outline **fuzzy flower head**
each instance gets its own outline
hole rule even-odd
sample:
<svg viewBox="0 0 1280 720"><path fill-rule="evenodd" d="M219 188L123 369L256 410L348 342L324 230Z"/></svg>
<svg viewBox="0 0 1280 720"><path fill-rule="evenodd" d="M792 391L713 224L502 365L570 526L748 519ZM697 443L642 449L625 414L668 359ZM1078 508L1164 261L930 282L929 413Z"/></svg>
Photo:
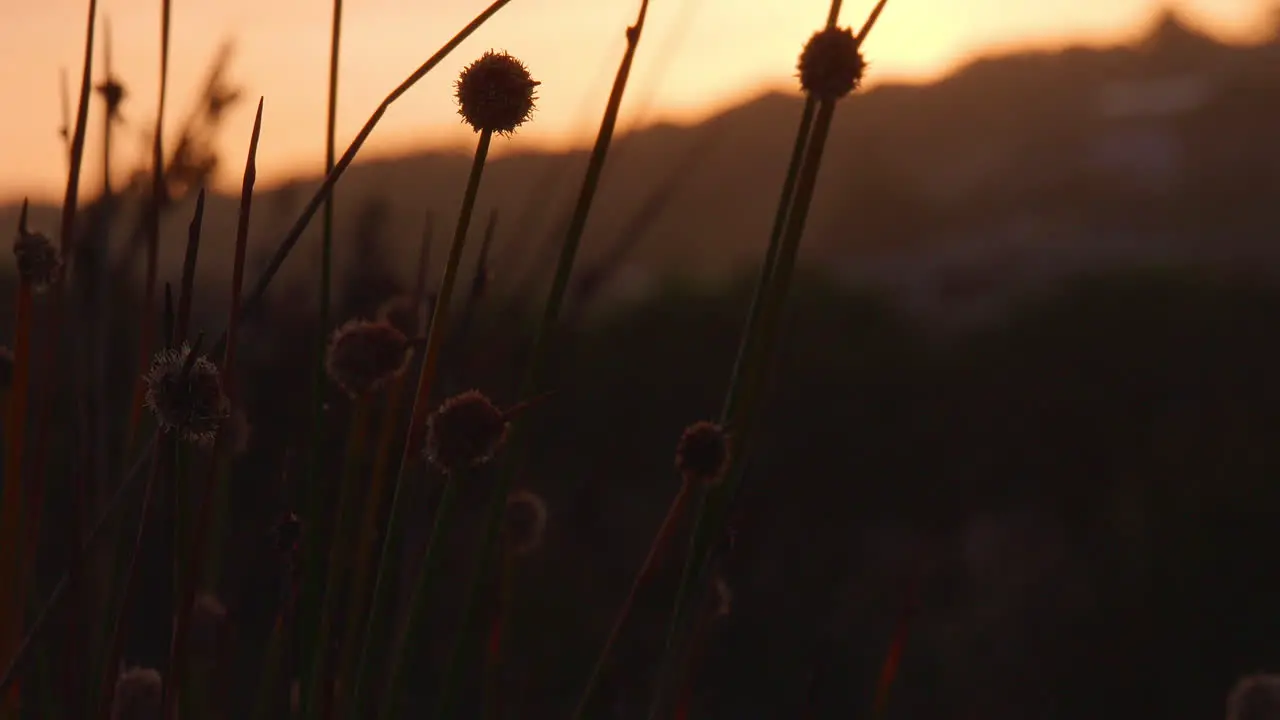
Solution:
<svg viewBox="0 0 1280 720"><path fill-rule="evenodd" d="M13 246L19 277L30 285L33 291L42 292L52 285L59 277L62 265L59 253L49 238L40 233L21 229Z"/></svg>
<svg viewBox="0 0 1280 720"><path fill-rule="evenodd" d="M509 426L508 416L479 391L471 390L447 399L428 419L425 453L427 459L447 474L484 464L490 460L506 438Z"/></svg>
<svg viewBox="0 0 1280 720"><path fill-rule="evenodd" d="M123 671L117 679L111 710L111 720L159 720L161 716L161 707L163 688L162 677L157 670L149 668L131 668Z"/></svg>
<svg viewBox="0 0 1280 720"><path fill-rule="evenodd" d="M1269 720L1280 716L1280 675L1268 674L1252 674L1240 679L1229 694L1227 702L1227 720Z"/></svg>
<svg viewBox="0 0 1280 720"><path fill-rule="evenodd" d="M830 27L814 34L805 46L799 61L799 74L802 90L820 100L834 100L844 97L859 87L867 65L859 49L860 44L850 28Z"/></svg>
<svg viewBox="0 0 1280 720"><path fill-rule="evenodd" d="M229 401L223 392L219 370L206 356L198 356L191 365L188 373L187 366L191 350L189 345L184 344L181 349L165 349L155 355L145 379L147 387L145 401L164 430L175 433L184 440L200 445L210 445L216 437L218 430L229 414Z"/></svg>
<svg viewBox="0 0 1280 720"><path fill-rule="evenodd" d="M541 546L547 523L548 509L545 500L540 496L528 490L517 490L508 495L504 529L511 551L518 556L530 555Z"/></svg>
<svg viewBox="0 0 1280 720"><path fill-rule="evenodd" d="M12 351L8 347L0 346L0 391L11 386L15 362L15 357Z"/></svg>
<svg viewBox="0 0 1280 720"><path fill-rule="evenodd" d="M730 457L730 443L728 433L720 426L710 422L700 421L686 428L677 445L675 465L686 481L709 485L717 483L721 480L727 468Z"/></svg>
<svg viewBox="0 0 1280 720"><path fill-rule="evenodd" d="M389 323L353 319L342 325L334 332L326 354L326 370L331 379L353 398L377 391L392 379L404 372L409 358L409 341L405 334Z"/></svg>
<svg viewBox="0 0 1280 720"><path fill-rule="evenodd" d="M521 61L505 52L498 53L490 50L462 71L456 83L456 96L461 117L476 131L486 131L508 135L529 119L535 106L537 81L533 80L527 68Z"/></svg>

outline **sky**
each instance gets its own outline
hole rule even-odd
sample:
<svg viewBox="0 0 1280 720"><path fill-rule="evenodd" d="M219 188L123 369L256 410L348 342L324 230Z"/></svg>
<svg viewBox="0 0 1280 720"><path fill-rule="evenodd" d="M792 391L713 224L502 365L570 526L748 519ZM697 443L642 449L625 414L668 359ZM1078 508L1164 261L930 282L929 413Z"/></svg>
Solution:
<svg viewBox="0 0 1280 720"><path fill-rule="evenodd" d="M264 186L322 170L332 2L318 0L173 0L167 129L170 137L196 99L209 64L224 40L236 44L230 77L245 88L246 97L228 117L218 143L226 162L216 179L219 190L237 187L258 96L266 97L258 180ZM493 155L590 146L640 0L514 0L391 108L360 154L364 159L431 147L470 148L476 139L456 114L451 88L459 70L488 49L505 50L522 59L541 83L533 122L494 144ZM1273 0L891 0L863 49L871 64L866 83L929 81L977 55L1000 50L1070 44L1123 42L1140 33L1165 6L1222 37L1251 40L1270 32ZM804 42L825 20L830 0L653 0L620 120L622 130L658 121L693 122L770 89L796 90L795 61ZM88 0L0 0L0 202L27 195L42 200L59 199L66 182L66 156L57 131L62 121L60 74L65 71L73 98L79 90ZM340 154L385 95L485 7L491 0L346 0L343 14L337 140ZM123 172L145 154L158 96L160 0L100 0L94 80L101 80L104 34L109 24L113 67L129 91L114 142L117 168ZM101 186L101 102L92 104L81 192L94 193ZM860 26L874 0L844 0L841 25Z"/></svg>

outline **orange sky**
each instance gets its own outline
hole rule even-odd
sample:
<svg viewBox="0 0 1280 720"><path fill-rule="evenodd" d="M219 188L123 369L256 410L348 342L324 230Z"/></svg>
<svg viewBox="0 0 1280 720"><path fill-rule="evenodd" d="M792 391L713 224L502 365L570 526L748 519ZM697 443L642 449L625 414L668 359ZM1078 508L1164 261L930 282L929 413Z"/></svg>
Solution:
<svg viewBox="0 0 1280 720"><path fill-rule="evenodd" d="M542 83L535 121L510 138L495 142L495 153L586 144L593 136L638 0L515 0L389 111L363 152L365 158L415 146L470 145L473 141L454 113L450 86L459 68L488 48L504 49L523 59ZM174 0L169 116L175 126L193 100L210 59L223 39L234 38L237 48L232 73L252 97L267 97L258 173L263 184L318 169L322 163L330 3L326 0ZM803 42L825 17L829 0L652 0L651 14L624 110L623 125L657 119L692 120L767 88L793 88L794 61ZM984 49L1084 40L1103 42L1130 38L1160 7L1159 0L892 0L864 50L872 64L869 81L930 78ZM0 199L60 196L66 170L60 137L59 71L68 68L73 95L78 88L87 0L0 0ZM384 95L491 0L346 0L338 133L339 153ZM140 137L155 107L160 0L101 0L97 54L100 62L102 17L110 18L115 68L129 89L117 157L130 163L146 153ZM1270 0L1181 0L1170 3L1189 18L1226 37L1251 38L1270 28ZM229 118L222 139L227 169L217 179L222 187L236 186L252 120L252 102L245 100ZM100 184L100 116L91 118L83 190L93 193ZM874 0L846 0L841 24L859 25Z"/></svg>

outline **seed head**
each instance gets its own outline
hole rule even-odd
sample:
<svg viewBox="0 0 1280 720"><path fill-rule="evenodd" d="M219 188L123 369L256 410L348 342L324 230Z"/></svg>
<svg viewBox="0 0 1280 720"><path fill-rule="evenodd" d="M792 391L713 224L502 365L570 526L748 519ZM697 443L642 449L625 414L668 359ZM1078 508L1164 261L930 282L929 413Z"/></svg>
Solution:
<svg viewBox="0 0 1280 720"><path fill-rule="evenodd" d="M533 80L527 68L521 61L505 52L497 53L490 50L462 71L456 83L456 96L461 117L476 131L488 131L500 134L509 134L529 119L536 101L535 87L541 83Z"/></svg>
<svg viewBox="0 0 1280 720"><path fill-rule="evenodd" d="M1280 675L1258 673L1243 677L1236 684L1228 696L1227 705L1227 720L1270 720L1280 715Z"/></svg>
<svg viewBox="0 0 1280 720"><path fill-rule="evenodd" d="M6 389L11 385L15 361L15 357L11 349L5 346L0 346L0 390Z"/></svg>
<svg viewBox="0 0 1280 720"><path fill-rule="evenodd" d="M38 232L29 231L25 229L20 230L13 246L19 277L30 285L33 291L42 292L54 283L58 278L62 265L59 253L49 238Z"/></svg>
<svg viewBox="0 0 1280 720"><path fill-rule="evenodd" d="M229 402L222 390L220 375L216 365L205 356L196 357L187 373L186 368L191 348L184 344L181 349L164 349L155 355L145 379L147 387L145 401L163 428L194 444L206 446L213 442L219 429L229 412Z"/></svg>
<svg viewBox="0 0 1280 720"><path fill-rule="evenodd" d="M547 504L543 498L529 490L518 490L508 495L505 519L505 530L508 542L514 554L521 556L531 554L541 546L546 527L548 514Z"/></svg>
<svg viewBox="0 0 1280 720"><path fill-rule="evenodd" d="M830 27L814 34L805 46L799 61L799 73L802 89L819 100L834 100L844 97L859 87L866 67L865 61L860 51L859 42L850 28Z"/></svg>
<svg viewBox="0 0 1280 720"><path fill-rule="evenodd" d="M727 467L730 455L730 441L727 432L720 426L710 422L700 421L686 428L679 441L676 453L676 467L687 482L694 482L711 485L720 481Z"/></svg>
<svg viewBox="0 0 1280 720"><path fill-rule="evenodd" d="M331 379L353 398L375 392L406 369L408 358L408 339L405 334L387 322L352 320L342 325L333 333L326 357L326 370Z"/></svg>
<svg viewBox="0 0 1280 720"><path fill-rule="evenodd" d="M161 706L163 690L162 678L157 670L149 668L131 668L123 671L117 679L112 705L111 714L112 720L159 720L161 716Z"/></svg>
<svg viewBox="0 0 1280 720"><path fill-rule="evenodd" d="M429 417L427 427L426 458L446 473L481 465L489 461L505 439L509 426L508 416L479 391L471 390L449 398Z"/></svg>

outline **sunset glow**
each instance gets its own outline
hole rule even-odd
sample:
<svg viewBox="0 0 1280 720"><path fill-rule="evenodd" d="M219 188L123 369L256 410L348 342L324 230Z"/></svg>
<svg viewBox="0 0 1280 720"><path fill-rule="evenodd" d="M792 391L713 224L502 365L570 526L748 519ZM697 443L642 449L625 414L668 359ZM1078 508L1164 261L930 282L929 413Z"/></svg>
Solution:
<svg viewBox="0 0 1280 720"><path fill-rule="evenodd" d="M512 138L495 143L495 153L582 145L594 133L637 3L623 0L516 0L463 45L388 113L364 153L371 157L420 148L470 144L470 134L455 114L450 88L458 69L488 48L505 49L525 61L541 84L534 121ZM263 183L316 172L322 163L330 4L321 0L175 0L172 39L170 127L175 127L196 97L206 68L224 39L236 42L232 76L247 92L226 123L220 146L226 158L240 158L247 142L255 99L265 95L265 115L259 166ZM622 128L659 120L691 121L766 89L792 89L794 61L802 44L825 17L828 0L654 0L623 115ZM976 54L1010 47L1122 41L1138 32L1162 6L1155 0L973 0L946 2L891 1L867 46L871 83L934 78ZM6 109L0 117L0 201L24 194L53 199L65 181L66 163L57 129L60 125L59 72L65 68L73 96L79 87L86 0L0 0L0 93ZM384 95L490 1L486 0L348 0L344 24L338 142L343 148ZM110 23L114 69L128 89L116 157L121 173L138 165L156 102L160 0L104 0L100 5L95 80L101 80L104 20ZM1186 0L1173 6L1191 20L1224 37L1250 40L1271 31L1268 0ZM93 103L85 165L85 191L94 192L100 183L101 103ZM873 3L846 1L841 23L858 25ZM237 183L236 159L218 177L224 187Z"/></svg>

